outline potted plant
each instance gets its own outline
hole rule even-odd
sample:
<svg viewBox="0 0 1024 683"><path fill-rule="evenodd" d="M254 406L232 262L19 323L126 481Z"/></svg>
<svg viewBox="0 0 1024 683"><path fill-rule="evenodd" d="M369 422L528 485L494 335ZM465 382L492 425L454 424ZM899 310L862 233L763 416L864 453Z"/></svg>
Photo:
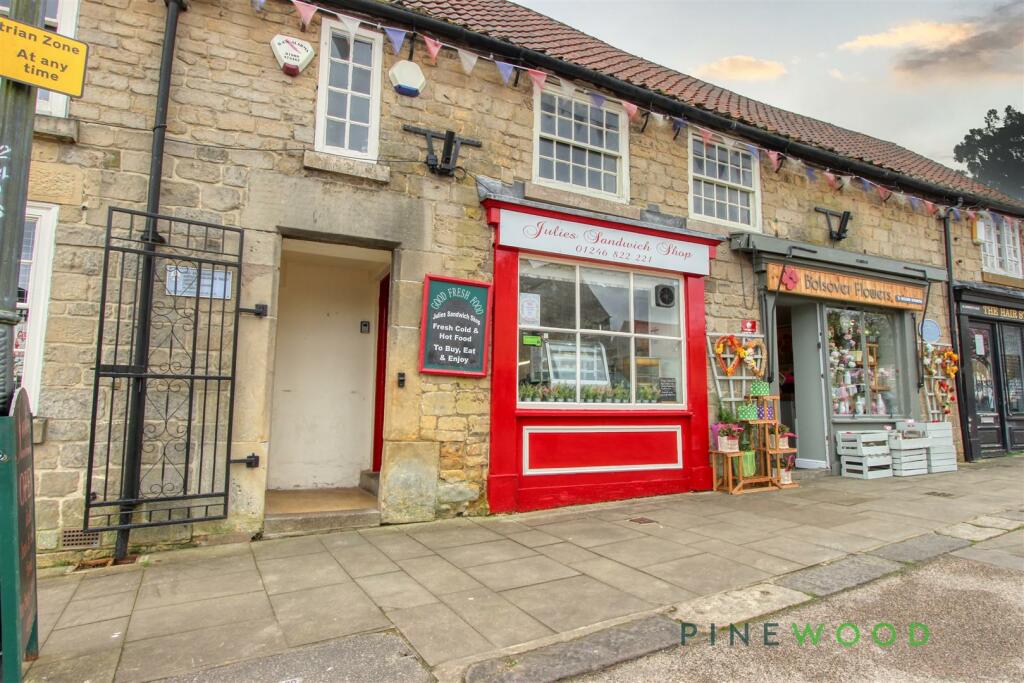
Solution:
<svg viewBox="0 0 1024 683"><path fill-rule="evenodd" d="M561 402L573 402L576 397L575 387L567 384L558 384L555 390L556 401Z"/></svg>
<svg viewBox="0 0 1024 683"><path fill-rule="evenodd" d="M796 456L795 454L786 454L782 459L783 470L777 472L779 483L784 485L788 484L792 484L792 470L794 469Z"/></svg>
<svg viewBox="0 0 1024 683"><path fill-rule="evenodd" d="M711 425L712 441L718 451L725 452L735 452L739 450L739 437L744 428L736 416L735 412L724 406L720 406L718 411L717 420Z"/></svg>
<svg viewBox="0 0 1024 683"><path fill-rule="evenodd" d="M527 382L519 383L518 395L520 401L529 402L533 402L537 400L538 395L538 391L537 387Z"/></svg>
<svg viewBox="0 0 1024 683"><path fill-rule="evenodd" d="M753 432L753 427L749 424L743 426L739 438L739 448L742 455L738 461L734 461L736 470L736 476L751 477L755 475L757 470L757 462L756 453L751 447Z"/></svg>
<svg viewBox="0 0 1024 683"><path fill-rule="evenodd" d="M549 402L554 400L552 388L550 385L539 385L538 391L537 400L544 402Z"/></svg>
<svg viewBox="0 0 1024 683"><path fill-rule="evenodd" d="M654 387L650 385L640 385L637 389L637 397L639 403L652 403L655 401L656 395Z"/></svg>
<svg viewBox="0 0 1024 683"><path fill-rule="evenodd" d="M581 389L580 394L581 402L588 403L594 403L595 388L588 385L584 385Z"/></svg>
<svg viewBox="0 0 1024 683"><path fill-rule="evenodd" d="M616 403L625 403L629 402L629 395L630 393L624 382L621 382L616 385L612 391L612 401Z"/></svg>

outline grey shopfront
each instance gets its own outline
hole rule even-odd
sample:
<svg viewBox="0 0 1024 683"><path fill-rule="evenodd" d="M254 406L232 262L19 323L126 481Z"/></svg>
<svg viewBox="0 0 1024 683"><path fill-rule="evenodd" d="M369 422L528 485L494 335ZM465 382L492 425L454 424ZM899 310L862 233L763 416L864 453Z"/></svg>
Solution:
<svg viewBox="0 0 1024 683"><path fill-rule="evenodd" d="M904 419L923 419L919 390L923 381L917 330L926 315L941 316L938 304L929 305L930 283L945 281L945 271L930 266L867 256L825 247L757 235L744 234L731 237L732 249L751 254L761 301L761 315L770 359L767 378L779 396L783 421L799 435L797 467L839 471L835 445L836 432L880 429Z"/></svg>

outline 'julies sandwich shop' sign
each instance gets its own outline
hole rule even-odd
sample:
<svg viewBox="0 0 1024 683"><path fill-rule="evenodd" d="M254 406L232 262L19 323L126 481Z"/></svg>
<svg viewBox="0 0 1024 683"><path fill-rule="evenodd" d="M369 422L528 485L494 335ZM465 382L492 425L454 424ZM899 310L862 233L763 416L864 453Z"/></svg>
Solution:
<svg viewBox="0 0 1024 683"><path fill-rule="evenodd" d="M612 263L624 266L652 268L676 272L709 275L710 250L707 245L671 238L569 221L502 209L500 221L499 244L503 246Z"/></svg>

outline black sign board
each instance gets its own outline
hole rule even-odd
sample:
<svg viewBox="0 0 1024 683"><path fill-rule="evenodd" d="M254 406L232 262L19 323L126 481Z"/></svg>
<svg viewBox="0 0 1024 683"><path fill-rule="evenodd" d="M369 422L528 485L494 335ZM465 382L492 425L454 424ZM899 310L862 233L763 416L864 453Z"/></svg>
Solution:
<svg viewBox="0 0 1024 683"><path fill-rule="evenodd" d="M662 402L677 402L677 382L675 377L659 377L659 400Z"/></svg>
<svg viewBox="0 0 1024 683"><path fill-rule="evenodd" d="M490 284L428 275L424 284L421 330L420 371L424 373L457 375L482 377L486 375L490 316Z"/></svg>

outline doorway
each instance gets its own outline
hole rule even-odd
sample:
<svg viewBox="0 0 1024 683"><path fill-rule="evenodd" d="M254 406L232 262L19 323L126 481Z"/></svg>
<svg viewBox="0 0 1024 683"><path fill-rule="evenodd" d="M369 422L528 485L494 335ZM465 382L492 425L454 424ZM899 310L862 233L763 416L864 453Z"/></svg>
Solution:
<svg viewBox="0 0 1024 683"><path fill-rule="evenodd" d="M267 515L375 509L376 489L370 484L374 461L375 426L383 423L377 413L384 405L378 399L377 367L386 361L387 287L380 282L389 278L391 251L288 239L283 240L278 298L271 437L268 459Z"/></svg>
<svg viewBox="0 0 1024 683"><path fill-rule="evenodd" d="M828 445L827 408L822 367L821 330L819 307L816 303L778 298L775 309L776 376L779 388L781 420L794 432L798 434L796 467L804 469L830 469L830 449Z"/></svg>

